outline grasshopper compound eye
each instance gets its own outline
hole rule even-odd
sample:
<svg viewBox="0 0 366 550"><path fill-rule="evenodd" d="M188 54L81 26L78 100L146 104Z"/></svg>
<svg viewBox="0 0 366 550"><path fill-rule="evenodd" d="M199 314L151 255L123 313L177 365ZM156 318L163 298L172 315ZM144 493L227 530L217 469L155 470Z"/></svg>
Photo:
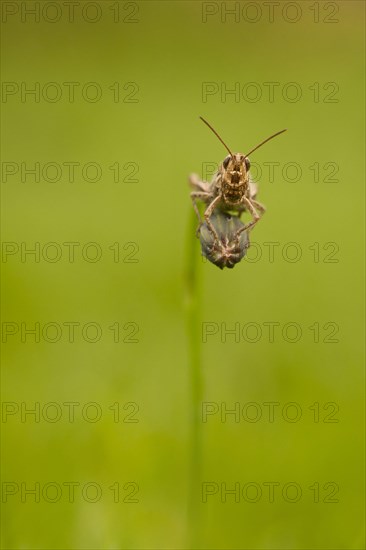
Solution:
<svg viewBox="0 0 366 550"><path fill-rule="evenodd" d="M227 169L229 162L231 158L231 156L227 156L224 160L223 162L223 166L226 170Z"/></svg>
<svg viewBox="0 0 366 550"><path fill-rule="evenodd" d="M246 170L249 171L250 169L250 163L249 158L245 157L245 162Z"/></svg>

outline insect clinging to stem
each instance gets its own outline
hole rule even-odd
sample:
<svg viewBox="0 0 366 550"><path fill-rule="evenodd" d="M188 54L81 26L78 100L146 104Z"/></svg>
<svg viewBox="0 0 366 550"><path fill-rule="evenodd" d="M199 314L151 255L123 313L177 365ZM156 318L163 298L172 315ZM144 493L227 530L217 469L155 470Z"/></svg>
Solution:
<svg viewBox="0 0 366 550"><path fill-rule="evenodd" d="M240 153L233 153L215 130L204 118L199 118L207 125L225 147L229 154L223 161L214 175L211 183L201 181L196 174L192 174L189 179L192 188L191 197L194 209L199 219L198 233L202 225L201 217L196 202L200 200L208 205L204 213L205 222L217 245L219 245L220 239L210 219L216 209L226 213L237 212L239 218L244 211L249 211L253 219L241 226L236 235L237 239L243 231L251 231L265 211L265 207L256 200L257 188L255 184L250 178L250 166L249 155L270 140L286 131L286 128L270 136L244 155Z"/></svg>

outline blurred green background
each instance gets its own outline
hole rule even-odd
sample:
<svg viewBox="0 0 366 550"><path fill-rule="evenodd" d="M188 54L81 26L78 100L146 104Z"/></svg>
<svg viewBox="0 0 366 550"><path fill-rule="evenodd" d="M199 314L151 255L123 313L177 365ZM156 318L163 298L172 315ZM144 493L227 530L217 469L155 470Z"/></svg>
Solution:
<svg viewBox="0 0 366 550"><path fill-rule="evenodd" d="M2 547L7 549L70 548L144 548L307 549L364 548L363 292L364 98L364 2L280 2L270 20L268 3L134 2L78 2L72 22L68 3L3 2L2 64L3 160L3 277L2 474ZM262 169L259 198L268 210L254 232L248 258L233 269L222 271L197 256L201 282L200 321L217 331L202 342L203 400L219 410L201 424L203 454L201 479L218 490L202 503L199 484L195 497L200 535L193 544L188 510L191 416L190 361L184 302L188 239L196 239L191 230L188 173L205 171L206 163L219 163L227 152L198 118L206 117L232 149L244 153L275 131L288 127L288 132L257 151L251 160ZM43 167L51 162L63 167L60 176L53 164L38 180L22 172L21 163ZM221 485L231 488L253 483L249 498L224 496ZM282 331L288 322L301 328L299 341L290 343ZM286 261L283 255L292 241L302 253L298 262ZM21 322L29 328L40 322L40 342L23 332ZM297 178L283 170L288 161L300 165L301 177ZM224 407L241 409L241 418L219 416ZM32 87L40 85L40 96L21 95L21 86ZM239 322L239 341L223 334ZM269 182L267 162L278 162L273 182ZM40 261L20 251L40 246ZM269 322L279 323L272 343L267 335ZM74 102L69 100L67 82L76 82ZM83 165L96 162L101 174L85 171ZM39 485L39 500L23 490ZM66 163L78 162L72 182ZM70 341L67 323L76 323L74 341ZM76 243L74 262L69 261L69 242ZM292 102L291 81L302 96ZM224 95L226 90L239 86L240 96ZM41 10L38 22L24 7ZM268 96L268 82L276 82L274 98ZM274 261L268 255L269 242L276 243ZM69 418L70 402L76 403L74 423ZM70 482L76 482L74 500L67 493ZM273 499L269 498L268 482L277 484ZM39 417L24 412L39 406ZM266 403L275 403L273 419ZM213 95L202 94L208 82ZM119 177L110 167L119 163ZM91 262L96 249L102 257ZM289 421L299 409L302 417ZM102 97L92 101L97 88ZM253 262L258 248L263 256ZM234 16L224 10L239 9ZM61 251L59 261L49 261Z"/></svg>

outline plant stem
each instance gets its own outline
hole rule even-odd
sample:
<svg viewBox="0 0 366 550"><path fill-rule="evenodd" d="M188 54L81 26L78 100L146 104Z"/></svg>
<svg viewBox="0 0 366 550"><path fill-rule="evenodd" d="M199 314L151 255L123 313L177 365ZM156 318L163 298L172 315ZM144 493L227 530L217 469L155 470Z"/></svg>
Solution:
<svg viewBox="0 0 366 550"><path fill-rule="evenodd" d="M198 239L194 236L197 226L197 219L194 212L192 211L188 226L187 259L185 279L186 287L186 306L190 380L191 393L190 398L190 471L188 512L189 522L189 547L195 549L199 547L202 521L201 516L200 492L202 464L202 437L200 416L203 390L201 356L201 326L200 322L201 306L201 272L200 268L201 258Z"/></svg>

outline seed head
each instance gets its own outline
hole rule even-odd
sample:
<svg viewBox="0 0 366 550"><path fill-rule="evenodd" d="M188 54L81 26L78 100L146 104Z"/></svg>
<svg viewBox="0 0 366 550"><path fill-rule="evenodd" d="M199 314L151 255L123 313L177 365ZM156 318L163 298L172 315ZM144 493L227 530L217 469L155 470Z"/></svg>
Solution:
<svg viewBox="0 0 366 550"><path fill-rule="evenodd" d="M232 268L241 261L250 245L249 239L247 231L242 231L239 236L237 231L244 226L243 222L237 217L216 209L211 215L210 220L217 233L219 241L214 236L209 230L205 221L200 228L200 239L202 254L212 263L216 265L221 269L225 267Z"/></svg>

